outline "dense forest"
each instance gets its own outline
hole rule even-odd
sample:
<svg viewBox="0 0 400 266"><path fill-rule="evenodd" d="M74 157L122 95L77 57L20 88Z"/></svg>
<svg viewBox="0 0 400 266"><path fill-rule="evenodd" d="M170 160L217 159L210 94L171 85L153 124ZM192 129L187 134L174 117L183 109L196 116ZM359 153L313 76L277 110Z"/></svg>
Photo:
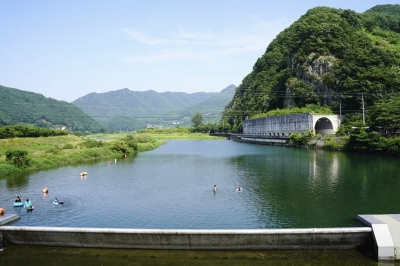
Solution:
<svg viewBox="0 0 400 266"><path fill-rule="evenodd" d="M47 98L40 94L2 86L0 86L0 126L5 126L19 124L32 125L43 128L61 129L65 129L71 132L82 132L104 132L106 129L97 122L87 115L80 109L72 104L63 101L59 101L51 98Z"/></svg>
<svg viewBox="0 0 400 266"><path fill-rule="evenodd" d="M237 131L241 131L241 121L275 109L313 106L327 106L335 113L344 115L361 113L363 109L373 117L374 103L382 104L399 95L400 89L400 5L379 5L361 14L352 11L325 7L317 7L310 10L298 20L279 34L268 46L264 55L256 61L252 72L245 77L240 85L236 90L233 99L226 107L221 122L229 123L232 129Z"/></svg>

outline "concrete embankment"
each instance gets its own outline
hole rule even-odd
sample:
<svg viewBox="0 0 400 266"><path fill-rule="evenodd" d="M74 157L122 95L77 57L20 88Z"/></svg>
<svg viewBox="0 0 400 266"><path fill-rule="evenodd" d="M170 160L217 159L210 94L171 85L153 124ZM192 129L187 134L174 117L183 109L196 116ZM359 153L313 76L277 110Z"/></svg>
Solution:
<svg viewBox="0 0 400 266"><path fill-rule="evenodd" d="M204 250L259 250L300 249L355 249L365 244L371 233L371 227L331 228L283 229L202 230L194 229L167 230L149 229L118 229L84 228L42 227L29 227L1 226L0 231L0 239L4 239L0 246L0 251L3 247L4 242L8 245L27 245L50 246L78 247L113 248L159 249Z"/></svg>

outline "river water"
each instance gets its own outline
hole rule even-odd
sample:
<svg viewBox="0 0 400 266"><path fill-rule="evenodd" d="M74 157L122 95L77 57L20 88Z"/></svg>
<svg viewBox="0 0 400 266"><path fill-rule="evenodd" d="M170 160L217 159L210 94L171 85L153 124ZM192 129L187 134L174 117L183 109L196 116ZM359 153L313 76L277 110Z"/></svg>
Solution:
<svg viewBox="0 0 400 266"><path fill-rule="evenodd" d="M170 141L156 150L139 153L134 157L100 161L24 174L15 175L0 179L0 207L5 208L5 213L18 213L22 218L9 225L28 226L98 227L107 228L205 228L209 229L339 227L361 225L356 219L357 214L400 213L400 184L398 158L378 155L354 154L247 144L224 140L216 141ZM83 265L180 265L310 265L382 265L375 260L358 251L256 251L252 252L202 251L153 251L28 247L9 247L0 254L0 265ZM29 198L36 208L31 214L12 206L14 198L18 195L23 199ZM52 204L55 197L65 202L62 206ZM42 194L43 188L49 188L49 194ZM80 177L80 172L88 172L87 177ZM239 186L244 189L240 194L235 190ZM218 192L212 192L215 184ZM384 265L400 265L396 262Z"/></svg>
<svg viewBox="0 0 400 266"><path fill-rule="evenodd" d="M18 213L22 218L11 224L18 226L51 226L74 227L182 229L234 229L330 227L361 226L355 216L362 214L400 213L400 184L398 158L378 155L356 154L247 144L224 140L207 141L171 141L155 150L141 153L132 158L117 158L117 162L104 160L93 163L64 167L0 179L0 207L5 208L5 213ZM36 210L27 213L20 207L12 207L13 200L18 195L23 199L30 198ZM51 204L55 197L64 202L63 206ZM49 188L49 194L42 194L43 188ZM88 172L87 177L80 177L80 172ZM239 186L243 188L242 193L235 192ZM215 184L218 192L212 191Z"/></svg>

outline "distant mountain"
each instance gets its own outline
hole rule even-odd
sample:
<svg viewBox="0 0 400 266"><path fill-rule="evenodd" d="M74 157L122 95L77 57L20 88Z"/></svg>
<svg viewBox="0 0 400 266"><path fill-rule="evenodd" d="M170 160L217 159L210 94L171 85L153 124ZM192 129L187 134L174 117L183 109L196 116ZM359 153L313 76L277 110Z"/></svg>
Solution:
<svg viewBox="0 0 400 266"><path fill-rule="evenodd" d="M0 85L0 125L28 124L46 128L66 129L73 132L101 132L106 130L105 128L89 116L85 114L82 110L70 103L63 101L59 101L51 98L47 98L40 94L16 89L3 86Z"/></svg>
<svg viewBox="0 0 400 266"><path fill-rule="evenodd" d="M205 117L208 112L220 120L221 114L225 106L233 96L235 87L236 86L232 85L219 93L208 93L202 92L189 94L182 92L169 92L159 93L151 90L147 91L132 91L126 88L120 90L103 93L91 93L72 102L73 104L82 109L85 113L89 115L112 131L125 130L131 131L144 128L148 125L168 127L190 121L187 117L197 112L202 112Z"/></svg>
<svg viewBox="0 0 400 266"><path fill-rule="evenodd" d="M179 118L183 120L183 125L191 125L190 119L196 112L200 112L204 117L203 123L218 123L221 119L222 113L225 107L232 99L235 92L236 86L232 84L230 85L219 93L208 99L202 102L188 107L183 110L165 113L165 117Z"/></svg>

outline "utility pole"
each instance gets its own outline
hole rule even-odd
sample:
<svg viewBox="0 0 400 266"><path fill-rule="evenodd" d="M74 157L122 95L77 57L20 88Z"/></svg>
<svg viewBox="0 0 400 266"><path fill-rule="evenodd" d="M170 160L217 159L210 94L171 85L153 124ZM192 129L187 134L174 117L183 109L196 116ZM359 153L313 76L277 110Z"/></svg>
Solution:
<svg viewBox="0 0 400 266"><path fill-rule="evenodd" d="M362 107L363 121L363 125L365 125L365 112L364 103L363 92L362 94Z"/></svg>

